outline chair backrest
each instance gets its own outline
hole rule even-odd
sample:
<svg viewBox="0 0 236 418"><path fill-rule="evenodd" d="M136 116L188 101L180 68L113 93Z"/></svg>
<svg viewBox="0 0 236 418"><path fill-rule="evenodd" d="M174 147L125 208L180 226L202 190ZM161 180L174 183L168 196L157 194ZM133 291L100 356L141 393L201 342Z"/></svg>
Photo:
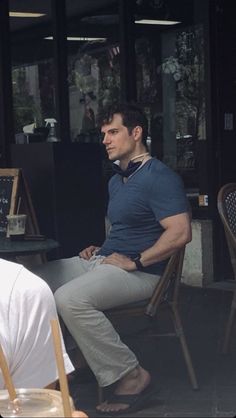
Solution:
<svg viewBox="0 0 236 418"><path fill-rule="evenodd" d="M159 280L147 306L146 311L147 316L154 316L159 305L164 302L175 304L177 304L179 285L181 278L184 257L185 251L185 246L175 252L170 258L166 267L162 275Z"/></svg>
<svg viewBox="0 0 236 418"><path fill-rule="evenodd" d="M217 205L219 214L221 218L223 224L227 242L229 250L230 256L235 278L236 280L236 183L229 183L223 186L222 186L218 193L217 200Z"/></svg>

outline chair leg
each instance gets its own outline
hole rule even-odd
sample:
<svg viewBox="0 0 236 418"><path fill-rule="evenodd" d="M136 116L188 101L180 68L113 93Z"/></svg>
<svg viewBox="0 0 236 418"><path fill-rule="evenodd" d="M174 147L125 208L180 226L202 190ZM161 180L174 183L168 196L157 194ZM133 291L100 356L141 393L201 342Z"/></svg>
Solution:
<svg viewBox="0 0 236 418"><path fill-rule="evenodd" d="M196 390L199 388L192 362L189 350L187 344L183 329L182 323L180 317L180 316L176 307L172 306L172 311L176 332L177 336L179 337L184 357L188 372L191 383L194 390Z"/></svg>
<svg viewBox="0 0 236 418"><path fill-rule="evenodd" d="M236 289L234 292L233 299L231 305L230 313L228 318L225 335L224 339L223 348L222 350L224 354L227 354L229 346L229 342L231 334L233 322L234 320L236 308Z"/></svg>

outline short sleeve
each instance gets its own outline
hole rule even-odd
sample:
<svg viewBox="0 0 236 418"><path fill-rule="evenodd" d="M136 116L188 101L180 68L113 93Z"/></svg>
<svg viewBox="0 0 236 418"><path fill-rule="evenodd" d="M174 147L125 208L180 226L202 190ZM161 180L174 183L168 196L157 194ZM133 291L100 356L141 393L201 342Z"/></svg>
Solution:
<svg viewBox="0 0 236 418"><path fill-rule="evenodd" d="M9 314L9 320L11 344L12 348L11 357L9 363L10 370L14 383L18 387L22 387L26 388L33 387L42 388L57 380L58 376L56 364L50 323L51 319L57 318L57 314L56 307L53 295L48 285L41 279L24 268L22 268L15 283L11 296ZM62 342L66 373L70 373L74 369L65 350L63 339Z"/></svg>
<svg viewBox="0 0 236 418"><path fill-rule="evenodd" d="M150 199L149 203L157 221L161 221L167 217L172 216L189 211L189 203L187 199L182 180L175 172L167 168L160 171L156 181L154 180L151 185Z"/></svg>

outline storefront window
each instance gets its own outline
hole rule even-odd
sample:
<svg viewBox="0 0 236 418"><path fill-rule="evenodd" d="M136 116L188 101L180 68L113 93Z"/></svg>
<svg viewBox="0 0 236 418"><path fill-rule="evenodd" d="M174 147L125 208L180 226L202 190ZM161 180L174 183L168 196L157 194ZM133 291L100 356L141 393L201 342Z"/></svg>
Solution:
<svg viewBox="0 0 236 418"><path fill-rule="evenodd" d="M136 25L136 42L137 82L138 102L145 107L149 120L152 154L155 155L176 171L180 173L190 194L194 196L194 205L198 205L199 183L199 171L201 164L200 158L204 158L199 149L202 142L206 140L206 100L204 27L201 22L188 25L181 22L181 0L178 4L179 19L173 19L177 22L172 25Z"/></svg>
<svg viewBox="0 0 236 418"><path fill-rule="evenodd" d="M97 142L99 138L98 132L96 126L96 115L106 106L120 99L120 57L118 16L117 5L113 9L113 14L109 15L110 11L106 8L95 16L90 16L81 18L78 16L76 32L74 28L75 24L68 19L68 67L69 85L71 140L78 142Z"/></svg>
<svg viewBox="0 0 236 418"><path fill-rule="evenodd" d="M45 2L44 6L38 9L43 12L38 17L28 18L10 17L12 65L13 101L14 123L16 142L26 141L29 140L29 136L22 136L23 130L27 133L35 133L33 140L38 141L46 139L47 129L43 130L46 124L44 119L51 118L55 118L55 93L53 72L53 57L52 40L47 36L52 34L50 2ZM10 10L22 13L26 11L23 5L17 3L12 0L10 2Z"/></svg>
<svg viewBox="0 0 236 418"><path fill-rule="evenodd" d="M14 67L12 71L13 89L14 122L14 124L16 133L22 132L25 127L29 126L28 129L31 129L29 125L33 125L35 127L41 127L45 125L45 119L51 117L55 117L54 100L54 92L52 74L53 74L52 67L52 60L46 60L42 62L29 65L24 64Z"/></svg>
<svg viewBox="0 0 236 418"><path fill-rule="evenodd" d="M206 140L205 118L204 59L203 30L202 26L194 26L178 31L174 31L169 34L162 34L163 55L162 62L157 70L162 79L163 92L168 91L170 96L165 98L167 99L166 113L169 117L169 124L168 118L164 119L164 131L166 134L166 141L164 141L163 156L164 160L174 168L181 171L186 170L195 170L197 163L197 140ZM164 45L172 46L171 50Z"/></svg>
<svg viewBox="0 0 236 418"><path fill-rule="evenodd" d="M101 41L83 42L78 47L78 51L73 55L69 53L69 82L70 104L71 141L88 142L98 141L96 126L96 115L106 106L119 99L120 91L120 70L119 57L120 53L118 44L109 44L106 39Z"/></svg>

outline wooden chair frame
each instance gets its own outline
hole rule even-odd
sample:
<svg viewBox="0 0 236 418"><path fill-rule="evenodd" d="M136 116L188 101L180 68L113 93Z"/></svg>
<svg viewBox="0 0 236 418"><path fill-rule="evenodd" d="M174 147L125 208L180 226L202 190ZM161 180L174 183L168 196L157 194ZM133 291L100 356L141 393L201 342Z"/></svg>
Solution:
<svg viewBox="0 0 236 418"><path fill-rule="evenodd" d="M221 187L218 193L217 200L217 205L219 214L223 224L224 229L232 266L235 280L236 280L236 183L228 183ZM235 287L229 315L226 327L224 339L223 344L223 353L225 354L228 352L230 339L232 332L232 328L236 310L236 287Z"/></svg>
<svg viewBox="0 0 236 418"><path fill-rule="evenodd" d="M178 300L179 286L181 278L184 257L185 247L177 251L171 256L165 269L156 286L150 299L117 307L104 311L104 312L112 322L112 318L136 316L146 315L151 318L157 317L159 309L164 305L170 309L172 319L175 331L162 334L154 333L149 333L148 336L155 337L167 336L170 337L175 337L179 338L184 358L191 383L193 389L198 389L198 384L186 340L180 315L178 309ZM102 388L99 388L99 401L101 402L103 398Z"/></svg>

